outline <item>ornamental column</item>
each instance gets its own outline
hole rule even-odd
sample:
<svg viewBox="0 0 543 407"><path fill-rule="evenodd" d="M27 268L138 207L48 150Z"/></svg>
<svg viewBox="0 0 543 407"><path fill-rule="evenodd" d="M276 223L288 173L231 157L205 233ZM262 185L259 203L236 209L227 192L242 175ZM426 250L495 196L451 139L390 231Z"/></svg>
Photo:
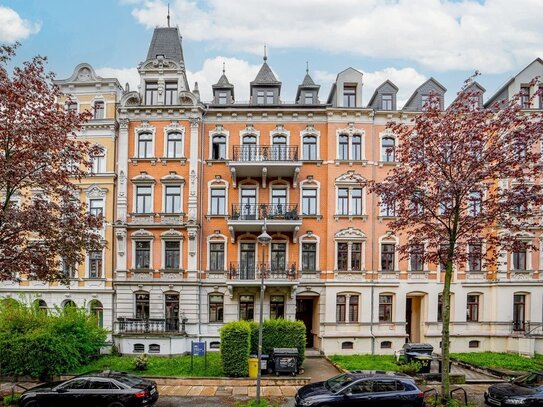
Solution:
<svg viewBox="0 0 543 407"><path fill-rule="evenodd" d="M189 170L189 187L188 210L187 228L188 236L188 251L187 270L189 278L196 278L198 271L198 208L198 174L199 152L199 126L201 121L201 117L192 117L190 121L191 128L190 135Z"/></svg>

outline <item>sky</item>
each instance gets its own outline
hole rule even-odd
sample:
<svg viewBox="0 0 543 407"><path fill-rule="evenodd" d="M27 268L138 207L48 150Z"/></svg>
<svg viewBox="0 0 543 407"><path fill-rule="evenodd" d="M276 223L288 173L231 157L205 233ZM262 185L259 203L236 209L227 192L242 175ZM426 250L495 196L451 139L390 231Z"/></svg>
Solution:
<svg viewBox="0 0 543 407"><path fill-rule="evenodd" d="M363 72L363 105L367 104L376 87L387 79L399 86L398 103L400 108L419 85L432 76L447 88L446 102L451 102L465 80L477 70L482 73L476 80L486 89L485 100L489 98L509 79L538 57L543 57L543 9L539 0L235 0L0 0L0 43L20 42L21 46L12 64L19 64L35 55L47 56L49 69L60 79L69 77L78 63L89 62L101 76L118 78L123 87L127 81L134 90L139 82L136 66L145 59L154 26L166 26L168 1L170 5L171 25L178 26L183 37L183 48L189 83L198 82L202 101L211 100L211 85L219 80L224 62L228 78L235 86L236 101L249 100L249 85L259 70L266 44L269 65L282 83L282 100L292 101L308 65L311 76L321 86L319 99L326 102L331 85L338 73L351 66Z"/></svg>

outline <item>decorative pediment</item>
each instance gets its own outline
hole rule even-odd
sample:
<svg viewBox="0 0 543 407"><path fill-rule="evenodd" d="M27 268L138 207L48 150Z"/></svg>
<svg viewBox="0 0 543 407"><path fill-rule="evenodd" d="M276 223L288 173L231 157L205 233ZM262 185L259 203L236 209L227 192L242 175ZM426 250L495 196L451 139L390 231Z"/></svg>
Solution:
<svg viewBox="0 0 543 407"><path fill-rule="evenodd" d="M180 125L178 121L172 121L170 125L166 126L164 129L165 134L167 134L171 132L174 132L181 133L184 137L185 133L185 127L181 125Z"/></svg>
<svg viewBox="0 0 543 407"><path fill-rule="evenodd" d="M335 239L356 240L364 240L367 238L365 234L359 229L358 229L350 227L346 228L339 231L335 234Z"/></svg>
<svg viewBox="0 0 543 407"><path fill-rule="evenodd" d="M131 238L134 239L142 239L149 240L154 239L154 235L150 232L144 229L140 229L132 233L131 234Z"/></svg>
<svg viewBox="0 0 543 407"><path fill-rule="evenodd" d="M135 128L136 133L149 132L153 133L154 136L155 130L156 130L154 126L150 125L149 122L144 120L139 126Z"/></svg>
<svg viewBox="0 0 543 407"><path fill-rule="evenodd" d="M155 183L155 179L146 172L142 171L139 176L134 177L131 179L132 183L137 184L153 184Z"/></svg>
<svg viewBox="0 0 543 407"><path fill-rule="evenodd" d="M346 173L343 174L335 179L336 184L342 183L353 184L359 184L364 183L364 185L367 181L364 177L357 173L353 170L351 170Z"/></svg>
<svg viewBox="0 0 543 407"><path fill-rule="evenodd" d="M133 91L123 94L123 95L120 102L121 106L137 106L141 104L141 99L139 93L135 91Z"/></svg>
<svg viewBox="0 0 543 407"><path fill-rule="evenodd" d="M350 136L355 135L361 135L361 136L365 135L365 131L364 129L356 128L354 125L354 123L350 122L347 128L339 129L335 130L338 135L341 134L346 134Z"/></svg>
<svg viewBox="0 0 543 407"><path fill-rule="evenodd" d="M169 174L161 178L161 182L164 184L184 184L185 182L185 178L179 175L174 171L171 171Z"/></svg>
<svg viewBox="0 0 543 407"><path fill-rule="evenodd" d="M173 239L182 240L185 238L184 237L181 232L177 231L173 229L170 229L164 232L160 235L162 239Z"/></svg>
<svg viewBox="0 0 543 407"><path fill-rule="evenodd" d="M95 184L91 184L86 190L86 194L89 199L103 198L105 197L108 190L107 188L101 188Z"/></svg>

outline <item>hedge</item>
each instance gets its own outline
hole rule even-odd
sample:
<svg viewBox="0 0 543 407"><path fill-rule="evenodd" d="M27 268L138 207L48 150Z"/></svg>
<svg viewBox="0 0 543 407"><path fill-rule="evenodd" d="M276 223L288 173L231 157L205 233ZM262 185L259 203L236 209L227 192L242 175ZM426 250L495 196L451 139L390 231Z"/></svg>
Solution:
<svg viewBox="0 0 543 407"><path fill-rule="evenodd" d="M248 321L235 321L226 324L221 328L220 333L221 337L220 346L222 364L224 373L228 376L233 377L244 377L248 376L248 360L250 353L251 327Z"/></svg>

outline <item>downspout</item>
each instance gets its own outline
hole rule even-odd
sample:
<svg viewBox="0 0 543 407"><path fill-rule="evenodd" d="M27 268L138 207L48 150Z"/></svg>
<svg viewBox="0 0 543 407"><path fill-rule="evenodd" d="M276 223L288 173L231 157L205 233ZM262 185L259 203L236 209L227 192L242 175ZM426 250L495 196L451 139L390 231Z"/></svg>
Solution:
<svg viewBox="0 0 543 407"><path fill-rule="evenodd" d="M375 336L373 332L374 318L374 295L375 261L375 193L371 193L371 198L371 271L372 269L370 288L371 292L370 297L371 301L370 310L370 325L371 347L371 355L375 354ZM376 156L375 127L375 110L373 110L372 125L372 152L374 164L372 167L372 180L376 180L376 167L375 163L380 160L375 160Z"/></svg>
<svg viewBox="0 0 543 407"><path fill-rule="evenodd" d="M197 262L198 275L197 279L198 287L198 341L201 337L201 290L202 280L201 276L202 270L202 259L203 237L203 207L204 207L202 199L204 182L203 176L204 166L204 120L208 107L206 104L203 112L200 131L200 137L199 172L199 217L198 222L200 226L199 241L199 248Z"/></svg>

